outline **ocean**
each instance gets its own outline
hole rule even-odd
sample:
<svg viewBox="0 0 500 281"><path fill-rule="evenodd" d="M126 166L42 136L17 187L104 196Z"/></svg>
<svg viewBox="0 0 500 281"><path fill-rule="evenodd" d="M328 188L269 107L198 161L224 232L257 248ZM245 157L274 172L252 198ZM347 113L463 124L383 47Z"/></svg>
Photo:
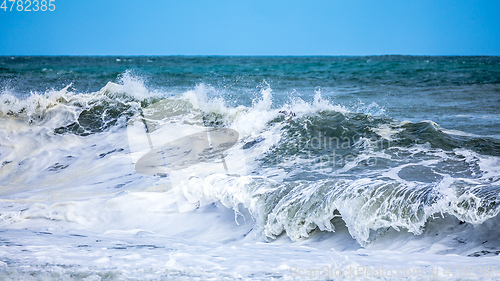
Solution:
<svg viewBox="0 0 500 281"><path fill-rule="evenodd" d="M390 280L399 279L426 280L500 280L500 57L380 56L356 57L248 57L200 56L70 57L0 57L0 280L261 280L265 279L306 280Z"/></svg>

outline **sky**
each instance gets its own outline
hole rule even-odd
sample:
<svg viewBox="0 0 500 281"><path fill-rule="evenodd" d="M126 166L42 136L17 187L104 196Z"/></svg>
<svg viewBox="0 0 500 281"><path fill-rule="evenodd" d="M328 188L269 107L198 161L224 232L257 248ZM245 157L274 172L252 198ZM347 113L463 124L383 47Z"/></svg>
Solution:
<svg viewBox="0 0 500 281"><path fill-rule="evenodd" d="M51 0L55 11L17 11L18 0L10 12L11 0L0 0L5 3L0 10L0 55L383 55L387 54L422 55L500 55L500 0L261 0L149 0L145 1L113 0ZM24 10L30 0L22 0ZM35 0L31 0L31 9L35 9Z"/></svg>

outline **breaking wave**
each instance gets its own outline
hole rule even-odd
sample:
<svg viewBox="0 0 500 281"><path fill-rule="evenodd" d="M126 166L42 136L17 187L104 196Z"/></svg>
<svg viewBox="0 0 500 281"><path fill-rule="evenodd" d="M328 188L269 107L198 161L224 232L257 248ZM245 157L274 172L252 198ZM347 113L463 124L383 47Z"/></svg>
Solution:
<svg viewBox="0 0 500 281"><path fill-rule="evenodd" d="M293 240L305 239L316 231L335 232L334 221L341 219L347 227L350 235L361 245L366 245L381 237L387 230L407 231L417 235L425 233L435 218L454 217L456 222L489 228L488 220L498 220L500 206L500 139L447 131L432 121L413 122L396 120L387 115L377 104L352 108L325 99L318 90L310 102L301 99L275 100L270 87L263 87L251 106L235 105L214 94L218 90L202 83L192 90L178 94L148 90L141 79L125 72L118 83L110 82L96 93L74 93L69 85L63 89L31 94L22 99L6 91L0 97L0 141L0 184L3 194L13 194L21 189L43 189L52 186L73 186L83 192L87 186L101 186L104 191L112 184L113 189L142 188L141 180L152 184L158 177L140 175L134 171L130 141L126 136L127 126L139 117L149 121L148 130L152 132L168 125L229 128L238 132L239 140L226 154L240 151L247 173L237 175L221 172L191 176L177 192L178 199L194 206L219 202L235 211L236 221L243 210L251 214L257 227L266 238L273 239L284 233ZM291 117L279 113L284 110L296 113ZM449 221L443 219L442 229L449 227Z"/></svg>

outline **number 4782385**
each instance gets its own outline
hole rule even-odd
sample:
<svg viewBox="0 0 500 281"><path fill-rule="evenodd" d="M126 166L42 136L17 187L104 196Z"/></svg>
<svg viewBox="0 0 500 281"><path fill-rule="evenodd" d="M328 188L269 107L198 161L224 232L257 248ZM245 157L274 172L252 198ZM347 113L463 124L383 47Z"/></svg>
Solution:
<svg viewBox="0 0 500 281"><path fill-rule="evenodd" d="M55 0L4 0L0 8L6 11L24 11L28 12L33 11L35 12L40 11L55 11Z"/></svg>

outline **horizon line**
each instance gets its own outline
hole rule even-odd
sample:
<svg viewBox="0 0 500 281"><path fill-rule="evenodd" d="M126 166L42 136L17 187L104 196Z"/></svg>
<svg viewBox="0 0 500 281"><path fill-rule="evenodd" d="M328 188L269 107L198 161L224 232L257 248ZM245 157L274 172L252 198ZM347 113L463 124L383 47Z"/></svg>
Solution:
<svg viewBox="0 0 500 281"><path fill-rule="evenodd" d="M0 54L0 57L384 57L391 56L398 57L396 56L405 57L500 57L500 55L446 55L424 54L381 54L359 55L318 55L299 54L289 55L276 55L272 54L262 55L254 55L242 54L236 55L216 54L218 55L210 54L195 55L191 54L175 54L159 55L157 54L153 55L137 54L133 55L129 54L128 55L120 54L105 54L107 55L99 54L61 54L63 55L55 54L50 55L42 54L31 55L23 54L12 55L4 54Z"/></svg>

